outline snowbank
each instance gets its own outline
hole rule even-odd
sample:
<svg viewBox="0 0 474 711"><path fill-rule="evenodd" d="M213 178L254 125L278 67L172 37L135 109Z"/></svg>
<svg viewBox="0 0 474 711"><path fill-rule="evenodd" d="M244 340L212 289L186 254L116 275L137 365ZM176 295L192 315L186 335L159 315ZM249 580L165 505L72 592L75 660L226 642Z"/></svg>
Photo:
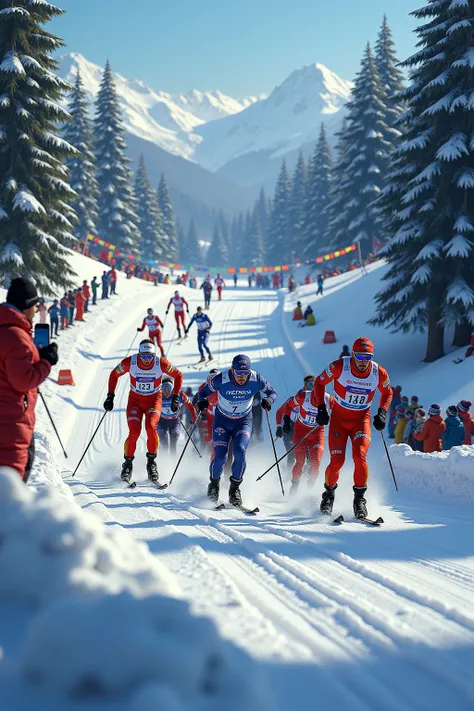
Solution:
<svg viewBox="0 0 474 711"><path fill-rule="evenodd" d="M0 480L0 608L8 609L9 604L23 605L29 612L28 622L14 652L0 655L0 698L16 698L15 707L33 710L48 707L48 697L64 711L80 701L107 703L107 709L162 709L167 711L240 709L266 711L272 707L256 666L244 653L220 638L211 620L191 615L186 601L163 596L179 594L174 579L144 545L117 526L104 526L99 520L84 512L59 489L49 486L26 488L17 475L1 472ZM0 623L0 644L4 646L3 627ZM18 705L18 688L22 691L22 704Z"/></svg>
<svg viewBox="0 0 474 711"><path fill-rule="evenodd" d="M431 495L441 495L456 499L469 500L474 500L474 446L460 446L444 452L428 454L413 451L408 445L403 444L390 446L390 452L400 489L405 488L417 489Z"/></svg>

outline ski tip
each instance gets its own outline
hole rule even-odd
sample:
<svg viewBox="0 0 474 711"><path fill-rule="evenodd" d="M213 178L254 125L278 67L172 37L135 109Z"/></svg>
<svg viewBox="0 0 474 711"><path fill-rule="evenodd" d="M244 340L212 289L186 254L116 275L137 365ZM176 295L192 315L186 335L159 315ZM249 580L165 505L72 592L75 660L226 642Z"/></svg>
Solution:
<svg viewBox="0 0 474 711"><path fill-rule="evenodd" d="M130 482L132 483L128 484L128 488L131 489L137 488L135 487L137 486L136 482Z"/></svg>
<svg viewBox="0 0 474 711"><path fill-rule="evenodd" d="M375 524L378 525L383 524L384 522L384 521L382 517L378 517L375 521Z"/></svg>
<svg viewBox="0 0 474 711"><path fill-rule="evenodd" d="M338 524L344 522L344 517L343 515L339 515L339 516L334 519L333 519L332 523Z"/></svg>
<svg viewBox="0 0 474 711"><path fill-rule="evenodd" d="M222 503L217 505L214 507L214 510L219 511L225 509L225 505L226 504Z"/></svg>

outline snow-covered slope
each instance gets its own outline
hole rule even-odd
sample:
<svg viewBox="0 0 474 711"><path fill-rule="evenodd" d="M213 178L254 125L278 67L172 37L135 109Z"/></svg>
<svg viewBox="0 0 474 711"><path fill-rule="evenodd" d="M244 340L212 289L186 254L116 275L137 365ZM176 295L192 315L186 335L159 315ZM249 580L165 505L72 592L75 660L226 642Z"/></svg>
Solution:
<svg viewBox="0 0 474 711"><path fill-rule="evenodd" d="M340 78L322 64L312 64L295 71L264 100L257 102L238 114L197 127L195 132L204 139L196 146L194 158L204 166L212 170L217 170L229 162L243 155L263 151L267 151L270 157L279 157L309 142L316 141L322 120L326 122L330 137L338 129L342 117L341 109L349 98L352 84Z"/></svg>

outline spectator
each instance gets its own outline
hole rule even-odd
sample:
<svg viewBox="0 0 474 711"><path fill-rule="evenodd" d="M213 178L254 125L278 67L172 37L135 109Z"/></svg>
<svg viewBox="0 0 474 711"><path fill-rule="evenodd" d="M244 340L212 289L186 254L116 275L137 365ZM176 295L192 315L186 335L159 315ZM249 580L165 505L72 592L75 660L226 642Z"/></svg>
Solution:
<svg viewBox="0 0 474 711"><path fill-rule="evenodd" d="M75 298L76 312L75 321L84 321L83 315L84 315L85 298L82 289L78 288L75 293Z"/></svg>
<svg viewBox="0 0 474 711"><path fill-rule="evenodd" d="M110 281L110 293L114 295L116 295L117 276L117 272L115 268L112 268L109 273Z"/></svg>
<svg viewBox="0 0 474 711"><path fill-rule="evenodd" d="M237 273L234 273L233 278L234 283L234 287L237 288L237 284L238 280Z"/></svg>
<svg viewBox="0 0 474 711"><path fill-rule="evenodd" d="M76 304L75 297L74 293L70 290L68 293L69 317L69 325L71 326L73 325L74 317L75 306Z"/></svg>
<svg viewBox="0 0 474 711"><path fill-rule="evenodd" d="M97 303L97 297L98 287L99 285L97 281L97 277L95 276L94 276L91 283L92 295L92 305L96 305Z"/></svg>
<svg viewBox="0 0 474 711"><path fill-rule="evenodd" d="M61 329L63 330L69 327L69 305L68 296L66 292L60 302Z"/></svg>
<svg viewBox="0 0 474 711"><path fill-rule="evenodd" d="M40 298L38 304L38 310L41 324L45 324L46 322L47 309L44 298Z"/></svg>
<svg viewBox="0 0 474 711"><path fill-rule="evenodd" d="M471 356L474 351L474 329L471 334L469 347L467 349L465 353L465 358L467 358Z"/></svg>
<svg viewBox="0 0 474 711"><path fill-rule="evenodd" d="M102 292L101 299L107 299L109 298L108 294L109 288L109 278L107 273L104 269L101 279L102 287Z"/></svg>
<svg viewBox="0 0 474 711"><path fill-rule="evenodd" d="M87 282L87 280L84 280L83 283L82 291L84 298L84 312L88 312L89 301L91 294L90 288Z"/></svg>
<svg viewBox="0 0 474 711"><path fill-rule="evenodd" d="M457 406L452 405L447 408L445 422L446 429L441 436L442 442L442 448L444 451L449 450L453 447L462 445L465 436L464 425L458 414Z"/></svg>
<svg viewBox="0 0 474 711"><path fill-rule="evenodd" d="M54 336L58 336L59 318L60 312L60 308L58 304L58 300L56 298L53 302L52 306L49 307L48 312L50 316L50 322L51 340Z"/></svg>
<svg viewBox="0 0 474 711"><path fill-rule="evenodd" d="M418 440L415 435L421 434L423 428L426 421L426 411L422 408L420 408L414 412L414 423L415 423L412 435L412 446L415 451L423 451L423 442Z"/></svg>
<svg viewBox="0 0 474 711"><path fill-rule="evenodd" d="M413 436L415 429L416 424L414 418L414 413L411 409L407 409L405 414L406 424L404 431L403 438L403 442L409 445L413 450Z"/></svg>
<svg viewBox="0 0 474 711"><path fill-rule="evenodd" d="M0 325L2 329L2 336L0 340L0 400L2 404L0 411L0 466L10 467L17 471L26 483L33 465L34 453L34 439L35 407L37 399L37 388L48 377L52 365L56 364L58 359L56 343L52 343L38 350L34 344L32 336L32 324L39 301L36 288L32 282L22 277L13 280L7 293L7 303L0 305Z"/></svg>
<svg viewBox="0 0 474 711"><path fill-rule="evenodd" d="M419 407L423 407L419 404L419 398L416 396L412 396L409 407L414 413Z"/></svg>
<svg viewBox="0 0 474 711"><path fill-rule="evenodd" d="M323 295L324 279L323 275L319 275L317 279L318 290L316 295Z"/></svg>
<svg viewBox="0 0 474 711"><path fill-rule="evenodd" d="M474 435L474 420L470 412L471 402L466 400L463 400L458 403L457 407L459 416L464 426L465 436L462 444L467 445L472 445L472 435Z"/></svg>
<svg viewBox="0 0 474 711"><path fill-rule="evenodd" d="M251 273L248 277L248 285L250 289L252 286L252 275Z"/></svg>
<svg viewBox="0 0 474 711"><path fill-rule="evenodd" d="M305 282L304 280L305 285L310 285L312 282L311 276L308 274L305 278Z"/></svg>
<svg viewBox="0 0 474 711"><path fill-rule="evenodd" d="M340 359L344 357L350 357L351 355L348 345L343 345L343 349L339 357Z"/></svg>
<svg viewBox="0 0 474 711"><path fill-rule="evenodd" d="M308 326L312 326L316 325L316 320L313 311L312 306L308 305L304 313L305 325Z"/></svg>
<svg viewBox="0 0 474 711"><path fill-rule="evenodd" d="M293 315L292 320L296 321L299 320L303 320L304 316L303 317L302 305L300 301L298 301L296 306L293 312Z"/></svg>
<svg viewBox="0 0 474 711"><path fill-rule="evenodd" d="M415 434L414 439L423 442L423 451L426 453L438 452L442 451L442 444L441 437L446 428L446 425L441 416L441 409L439 405L433 404L428 410L429 417L426 421L420 434Z"/></svg>
<svg viewBox="0 0 474 711"><path fill-rule="evenodd" d="M394 434L395 444L399 444L403 443L403 438L407 422L406 417L406 412L407 408L404 404L400 404L397 411L395 422L395 430Z"/></svg>

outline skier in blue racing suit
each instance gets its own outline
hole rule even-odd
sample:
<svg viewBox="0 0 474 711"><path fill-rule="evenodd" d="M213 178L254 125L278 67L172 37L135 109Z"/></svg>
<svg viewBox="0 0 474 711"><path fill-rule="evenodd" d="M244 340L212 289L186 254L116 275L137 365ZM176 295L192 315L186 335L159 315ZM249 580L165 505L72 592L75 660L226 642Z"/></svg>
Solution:
<svg viewBox="0 0 474 711"><path fill-rule="evenodd" d="M193 316L188 326L185 330L185 337L187 337L189 330L194 323L196 323L198 340L198 347L201 357L199 363L205 362L206 359L203 351L206 350L208 354L208 361L212 361L213 357L208 346L209 334L212 327L212 323L208 315L203 312L201 307L197 307L197 311Z"/></svg>
<svg viewBox="0 0 474 711"><path fill-rule="evenodd" d="M233 440L233 455L232 474L230 478L229 501L234 506L242 506L240 487L246 467L246 451L252 435L252 406L254 397L258 391L262 393L261 407L269 411L277 396L276 392L263 376L251 369L250 359L245 355L236 355L233 360L231 369L213 376L200 391L197 406L200 412L206 411L208 406L208 398L214 391L218 393L212 436L213 450L210 467L210 481L207 494L212 501L217 502L219 495L219 483L228 454L229 440Z"/></svg>

